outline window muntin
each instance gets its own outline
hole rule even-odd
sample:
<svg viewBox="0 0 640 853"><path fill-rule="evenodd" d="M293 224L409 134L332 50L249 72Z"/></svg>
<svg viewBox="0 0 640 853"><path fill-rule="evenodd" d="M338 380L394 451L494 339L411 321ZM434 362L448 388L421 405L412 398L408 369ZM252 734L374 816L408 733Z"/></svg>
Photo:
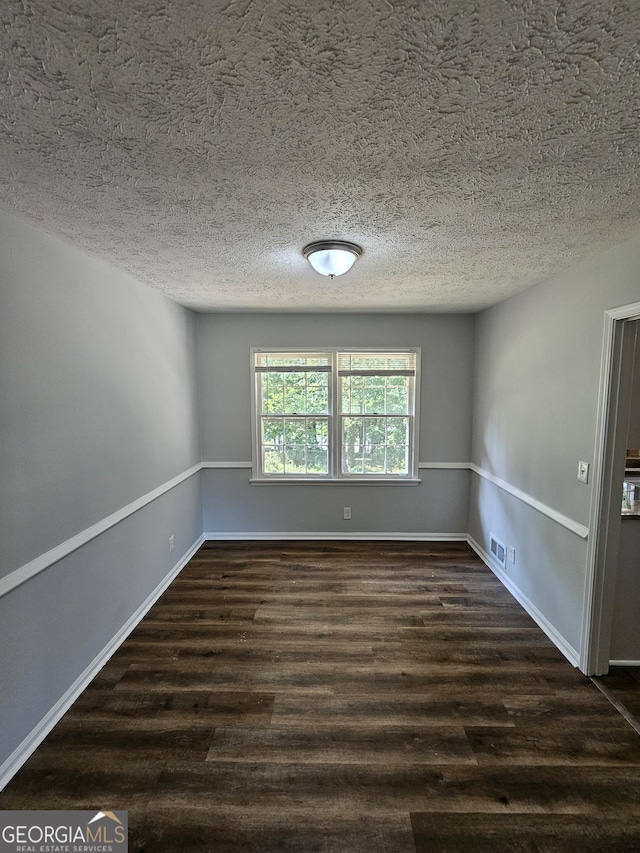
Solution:
<svg viewBox="0 0 640 853"><path fill-rule="evenodd" d="M259 352L255 355L256 388L258 403L260 461L259 472L261 476L328 476L330 468L329 444L330 376L332 365L331 353L283 353Z"/></svg>
<svg viewBox="0 0 640 853"><path fill-rule="evenodd" d="M419 350L401 351L384 351L337 350L298 352L253 350L253 365L255 372L255 432L254 476L259 479L322 479L331 480L368 479L415 479L417 466L414 445L416 433L415 422Z"/></svg>
<svg viewBox="0 0 640 853"><path fill-rule="evenodd" d="M262 419L262 470L263 474L282 475L328 475L329 468L328 419L315 417L283 417Z"/></svg>
<svg viewBox="0 0 640 853"><path fill-rule="evenodd" d="M409 476L412 472L412 436L416 366L416 353L345 353L338 354L338 373L340 381L341 456L341 470L343 475Z"/></svg>

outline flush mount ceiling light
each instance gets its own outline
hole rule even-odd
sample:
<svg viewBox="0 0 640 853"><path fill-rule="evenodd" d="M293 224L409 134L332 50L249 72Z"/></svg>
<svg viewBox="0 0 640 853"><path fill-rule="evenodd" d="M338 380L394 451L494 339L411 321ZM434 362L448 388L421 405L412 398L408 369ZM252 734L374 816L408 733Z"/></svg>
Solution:
<svg viewBox="0 0 640 853"><path fill-rule="evenodd" d="M314 241L303 248L303 255L307 258L314 269L321 274L333 278L347 272L353 265L356 259L362 255L362 248L356 244L344 241Z"/></svg>

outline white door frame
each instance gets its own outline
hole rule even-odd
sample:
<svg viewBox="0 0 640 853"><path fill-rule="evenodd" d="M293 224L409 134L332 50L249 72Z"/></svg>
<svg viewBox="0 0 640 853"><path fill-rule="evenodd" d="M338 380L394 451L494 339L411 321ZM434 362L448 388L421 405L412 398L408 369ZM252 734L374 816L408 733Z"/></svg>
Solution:
<svg viewBox="0 0 640 853"><path fill-rule="evenodd" d="M622 334L624 321L640 318L640 302L605 311L605 315L593 469L592 490L582 626L580 668L585 674L598 675L608 671L620 525L620 496L617 482L619 473L616 469L616 448L621 439L617 426L620 396L626 390L621 387Z"/></svg>

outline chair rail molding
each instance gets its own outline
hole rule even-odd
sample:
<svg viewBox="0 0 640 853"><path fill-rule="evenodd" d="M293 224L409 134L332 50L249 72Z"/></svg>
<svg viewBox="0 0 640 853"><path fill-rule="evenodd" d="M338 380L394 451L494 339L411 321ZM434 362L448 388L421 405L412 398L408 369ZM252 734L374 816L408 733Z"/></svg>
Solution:
<svg viewBox="0 0 640 853"><path fill-rule="evenodd" d="M589 538L589 528L582 524L561 513L553 508L502 479L481 468L472 462L470 466L472 471L511 495L559 524L585 540Z"/></svg>
<svg viewBox="0 0 640 853"><path fill-rule="evenodd" d="M180 474L108 516L27 563L16 569L0 579L0 597L4 596L20 585L62 559L177 486L201 470L202 464L198 463Z"/></svg>

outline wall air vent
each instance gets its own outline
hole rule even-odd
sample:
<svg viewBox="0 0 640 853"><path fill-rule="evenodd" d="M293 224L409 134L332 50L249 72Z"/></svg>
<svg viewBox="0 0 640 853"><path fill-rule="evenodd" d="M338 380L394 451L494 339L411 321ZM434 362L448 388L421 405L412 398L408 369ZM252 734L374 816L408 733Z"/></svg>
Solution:
<svg viewBox="0 0 640 853"><path fill-rule="evenodd" d="M506 567L506 546L501 542L492 534L490 534L490 550L492 555L503 568Z"/></svg>

